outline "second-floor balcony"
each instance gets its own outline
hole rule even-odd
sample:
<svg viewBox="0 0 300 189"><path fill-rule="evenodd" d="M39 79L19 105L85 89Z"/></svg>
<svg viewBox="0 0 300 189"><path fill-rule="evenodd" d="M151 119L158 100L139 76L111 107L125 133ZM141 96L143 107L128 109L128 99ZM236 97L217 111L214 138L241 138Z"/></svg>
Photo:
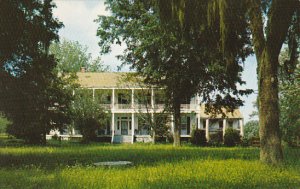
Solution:
<svg viewBox="0 0 300 189"><path fill-rule="evenodd" d="M166 107L165 106L164 104L153 104L155 105L147 104L112 104L101 104L99 105L105 109L105 110L109 110L113 109L118 110L124 110L128 109L143 110L147 111L148 110L162 110ZM181 110L195 110L197 106L196 104L181 104Z"/></svg>

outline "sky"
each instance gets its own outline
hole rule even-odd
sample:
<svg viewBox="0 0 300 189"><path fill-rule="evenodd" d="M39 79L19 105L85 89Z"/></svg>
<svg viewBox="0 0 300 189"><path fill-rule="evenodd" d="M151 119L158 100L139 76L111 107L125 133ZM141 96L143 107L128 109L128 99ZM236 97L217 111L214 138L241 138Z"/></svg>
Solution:
<svg viewBox="0 0 300 189"><path fill-rule="evenodd" d="M59 19L65 25L59 32L60 39L65 38L74 41L78 41L79 43L88 47L88 52L90 52L93 58L100 56L104 64L110 66L111 71L117 71L117 67L120 66L120 62L115 56L123 53L124 47L118 46L116 45L112 46L112 53L105 55L100 55L100 49L98 45L99 39L96 35L98 25L93 21L100 15L104 15L106 16L110 14L106 9L104 4L104 0L54 0L57 7L53 12L55 17ZM244 64L244 71L242 76L243 80L245 80L247 84L243 86L243 88L254 89L255 93L243 98L245 102L244 106L239 108L244 116L245 123L249 120L249 116L254 109L252 103L256 100L257 92L257 81L256 70L257 64L256 60L254 56L249 56ZM128 67L124 67L121 71L128 71Z"/></svg>

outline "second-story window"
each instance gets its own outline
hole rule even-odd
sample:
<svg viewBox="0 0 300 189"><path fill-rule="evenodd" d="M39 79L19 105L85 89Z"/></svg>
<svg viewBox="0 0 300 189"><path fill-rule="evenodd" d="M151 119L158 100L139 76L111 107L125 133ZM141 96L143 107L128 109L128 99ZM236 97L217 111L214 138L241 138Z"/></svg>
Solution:
<svg viewBox="0 0 300 189"><path fill-rule="evenodd" d="M119 93L118 96L118 103L121 104L129 104L130 102L128 98L125 94L121 93Z"/></svg>

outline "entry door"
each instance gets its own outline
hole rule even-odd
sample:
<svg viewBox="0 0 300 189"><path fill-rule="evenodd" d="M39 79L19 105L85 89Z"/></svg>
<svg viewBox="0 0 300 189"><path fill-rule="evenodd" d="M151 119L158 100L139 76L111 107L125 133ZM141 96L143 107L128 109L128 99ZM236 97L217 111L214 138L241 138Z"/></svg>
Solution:
<svg viewBox="0 0 300 189"><path fill-rule="evenodd" d="M128 121L121 121L121 135L128 135Z"/></svg>

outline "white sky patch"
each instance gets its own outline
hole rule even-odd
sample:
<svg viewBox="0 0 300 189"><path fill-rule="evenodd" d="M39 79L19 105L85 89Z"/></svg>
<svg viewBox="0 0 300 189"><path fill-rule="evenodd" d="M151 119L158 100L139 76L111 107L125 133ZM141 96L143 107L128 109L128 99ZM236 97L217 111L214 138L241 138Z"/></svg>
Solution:
<svg viewBox="0 0 300 189"><path fill-rule="evenodd" d="M59 34L61 38L65 38L74 41L78 41L79 43L88 47L88 52L91 53L93 58L100 56L100 48L98 45L99 38L96 35L98 24L93 21L98 18L98 15L103 15L107 16L111 13L105 10L104 0L54 0L57 6L54 10L54 16L58 18L66 26L60 30ZM248 83L241 88L246 88L250 89L257 90L256 60L254 56L250 56L246 61L244 71L242 75L243 79ZM124 46L114 45L112 47L112 52L107 55L102 55L101 58L105 65L109 65L112 71L117 71L117 66L120 66L120 61L114 56L122 54L123 50L125 49ZM252 103L256 100L257 94L253 94L246 97L242 97L245 102L245 106L240 108L244 116L245 123L249 120L249 116L254 109ZM124 71L128 71L128 65L121 70Z"/></svg>
<svg viewBox="0 0 300 189"><path fill-rule="evenodd" d="M79 43L88 47L88 52L91 53L93 58L99 56L100 48L98 45L99 38L96 35L98 24L93 21L98 18L98 14L99 15L109 16L109 12L105 10L104 0L96 1L91 0L87 1L81 0L54 0L57 7L54 11L54 16L64 23L64 27L59 32L60 37L68 39L74 41L78 41ZM116 71L120 63L115 56L121 54L124 48L120 47L114 46L112 53L105 55L101 56L102 61L107 65L109 65L112 71Z"/></svg>

